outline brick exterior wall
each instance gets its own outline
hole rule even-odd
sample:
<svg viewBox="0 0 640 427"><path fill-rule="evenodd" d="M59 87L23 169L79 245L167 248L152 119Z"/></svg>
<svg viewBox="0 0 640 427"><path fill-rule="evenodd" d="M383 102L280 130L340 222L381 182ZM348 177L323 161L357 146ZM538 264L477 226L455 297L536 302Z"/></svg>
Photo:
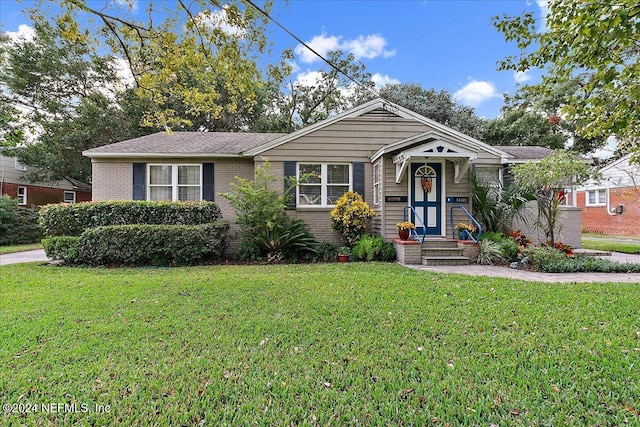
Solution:
<svg viewBox="0 0 640 427"><path fill-rule="evenodd" d="M607 212L607 206L586 206L585 199L586 195L585 191L576 192L577 206L582 208L582 231L586 232L618 236L639 236L638 224L640 224L640 189L636 187L621 188L610 189L609 196L610 200L609 204L610 208L614 208L619 205L623 205L623 213L620 215L609 215Z"/></svg>
<svg viewBox="0 0 640 427"><path fill-rule="evenodd" d="M18 187L26 187L27 191L27 206L39 206L54 203L58 203L64 201L64 191L75 191L76 195L76 202L90 201L92 197L92 193L90 192L75 190L69 190L25 184L3 183L2 188L2 195L8 195L13 198L16 198L18 193Z"/></svg>
<svg viewBox="0 0 640 427"><path fill-rule="evenodd" d="M98 162L94 161L92 164L93 201L120 200L132 200L133 169L132 162Z"/></svg>

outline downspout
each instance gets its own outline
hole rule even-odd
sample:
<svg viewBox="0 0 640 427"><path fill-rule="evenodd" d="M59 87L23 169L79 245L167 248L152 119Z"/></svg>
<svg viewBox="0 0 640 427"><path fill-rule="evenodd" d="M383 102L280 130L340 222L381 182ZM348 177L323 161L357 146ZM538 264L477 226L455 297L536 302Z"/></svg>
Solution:
<svg viewBox="0 0 640 427"><path fill-rule="evenodd" d="M606 191L606 209L607 213L611 216L614 216L618 215L617 211L615 208L611 209L610 204L610 183L609 178L607 178Z"/></svg>
<svg viewBox="0 0 640 427"><path fill-rule="evenodd" d="M0 196L4 194L4 178L5 172L4 174L4 169L0 168Z"/></svg>

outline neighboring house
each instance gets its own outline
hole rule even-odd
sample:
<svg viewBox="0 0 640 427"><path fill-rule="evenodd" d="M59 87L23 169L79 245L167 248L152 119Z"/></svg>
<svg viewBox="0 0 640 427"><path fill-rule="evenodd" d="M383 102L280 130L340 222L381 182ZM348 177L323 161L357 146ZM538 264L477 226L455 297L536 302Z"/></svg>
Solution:
<svg viewBox="0 0 640 427"><path fill-rule="evenodd" d="M574 248L581 248L581 210L576 203L576 193L570 187L565 190L565 196L559 217L561 226L556 235L558 240ZM522 163L529 161L538 161L552 154L554 150L545 147L533 146L500 146L499 148L512 156L508 164ZM546 238L540 229L534 226L538 214L536 202L531 201L528 205L527 209L524 214L526 221L521 218L515 218L512 227L515 230L520 230L528 237L537 243L545 243ZM504 177L504 181L508 182L510 178L507 165L503 171Z"/></svg>
<svg viewBox="0 0 640 427"><path fill-rule="evenodd" d="M86 201L90 201L92 197L91 190L91 186L70 178L50 183L32 183L28 182L23 179L27 174L28 168L18 162L17 158L0 156L0 195L7 195L18 200L18 205L29 206L38 206L52 203L65 202L69 203Z"/></svg>
<svg viewBox="0 0 640 427"><path fill-rule="evenodd" d="M355 190L379 213L372 221L372 232L390 240L397 237L396 223L402 221L406 206L412 206L420 218L407 211L411 220L424 229L428 237L453 237L452 224L468 220L460 206L471 212L470 170L501 179L503 166L518 158L497 147L493 147L404 108L382 99L377 99L290 134L218 133L176 132L171 134L159 133L88 150L82 153L93 160L93 200L214 200L219 204L225 218L233 223L234 213L226 199L218 195L230 190L235 176L252 179L254 170L266 160L270 162L270 172L277 177L316 176L297 187L294 201L289 211L293 217L304 219L319 240L338 242L340 237L331 229L329 213L338 198L347 190ZM431 191L424 191L423 184L426 180Z"/></svg>
<svg viewBox="0 0 640 427"><path fill-rule="evenodd" d="M582 222L582 228L584 232L588 232L622 236L640 236L638 229L640 222L640 165L631 163L631 153L598 170L600 177L596 180L590 180L582 187L576 190L577 196L577 205L583 209Z"/></svg>

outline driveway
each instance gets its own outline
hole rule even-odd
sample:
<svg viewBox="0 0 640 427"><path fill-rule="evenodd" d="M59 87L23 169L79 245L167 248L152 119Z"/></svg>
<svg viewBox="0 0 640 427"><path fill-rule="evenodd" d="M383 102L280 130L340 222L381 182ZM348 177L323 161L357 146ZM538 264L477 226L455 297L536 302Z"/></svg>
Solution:
<svg viewBox="0 0 640 427"><path fill-rule="evenodd" d="M0 266L5 265L12 264L29 262L40 261L44 262L49 260L45 253L44 249L38 249L36 250L26 251L0 255Z"/></svg>

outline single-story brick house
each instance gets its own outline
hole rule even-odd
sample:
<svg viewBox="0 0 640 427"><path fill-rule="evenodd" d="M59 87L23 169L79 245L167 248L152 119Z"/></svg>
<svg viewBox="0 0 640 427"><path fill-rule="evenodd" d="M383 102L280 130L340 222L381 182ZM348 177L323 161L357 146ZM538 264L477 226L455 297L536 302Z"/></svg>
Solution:
<svg viewBox="0 0 640 427"><path fill-rule="evenodd" d="M21 164L16 158L0 155L0 195L6 195L18 200L18 204L24 206L38 206L53 203L65 202L68 203L88 201L92 200L91 186L71 178L66 178L60 181L52 182L31 183L24 180L28 172L28 167Z"/></svg>
<svg viewBox="0 0 640 427"><path fill-rule="evenodd" d="M583 211L582 220L582 229L586 232L598 233L621 236L636 236L640 235L638 228L640 221L640 165L631 163L632 154L629 154L599 169L599 179L589 180L586 184L576 190L576 206L581 207Z"/></svg>
<svg viewBox="0 0 640 427"><path fill-rule="evenodd" d="M82 153L93 160L93 200L214 200L219 204L225 218L233 222L234 213L226 200L218 194L229 191L236 175L251 180L255 168L268 159L271 173L282 178L310 173L318 177L297 187L295 201L289 212L294 217L304 219L319 240L338 242L340 237L331 230L329 214L335 201L347 190L357 191L378 214L372 222L372 232L390 240L397 237L396 223L402 221L406 206L412 206L420 220L409 210L411 220L423 226L427 237L453 237L452 224L468 220L460 206L471 212L469 173L472 169L501 180L503 167L517 158L498 147L494 147L383 99L376 99L290 134L163 132L88 150ZM429 192L423 188L427 180Z"/></svg>

